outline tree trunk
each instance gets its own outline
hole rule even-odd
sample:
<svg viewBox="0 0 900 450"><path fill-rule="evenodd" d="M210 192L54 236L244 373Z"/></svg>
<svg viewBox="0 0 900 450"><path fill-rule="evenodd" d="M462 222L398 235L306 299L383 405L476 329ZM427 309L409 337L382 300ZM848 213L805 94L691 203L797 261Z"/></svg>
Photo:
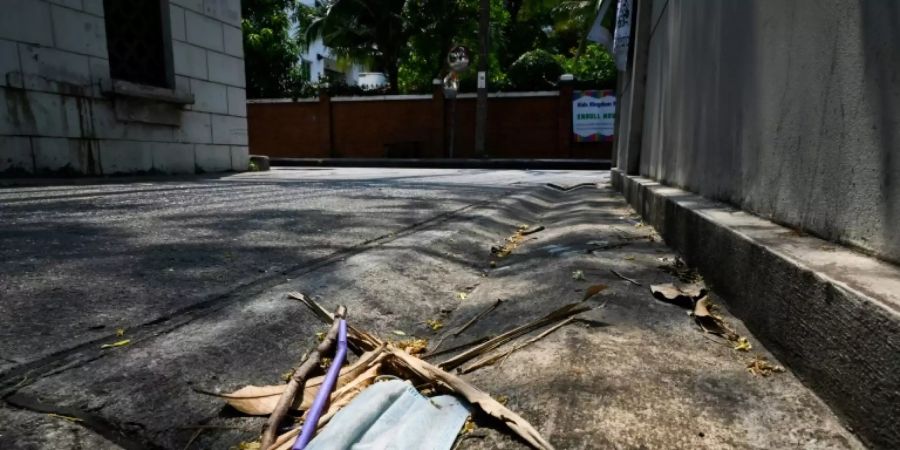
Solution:
<svg viewBox="0 0 900 450"><path fill-rule="evenodd" d="M399 70L396 62L387 68L387 73L389 83L389 87L388 94L399 94L399 87L398 83L399 75Z"/></svg>

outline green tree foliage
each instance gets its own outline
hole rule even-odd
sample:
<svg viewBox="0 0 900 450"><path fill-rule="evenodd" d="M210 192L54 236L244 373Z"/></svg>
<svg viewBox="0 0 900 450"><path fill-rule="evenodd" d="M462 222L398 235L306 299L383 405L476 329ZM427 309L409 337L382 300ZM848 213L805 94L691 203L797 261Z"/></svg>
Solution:
<svg viewBox="0 0 900 450"><path fill-rule="evenodd" d="M242 0L242 25L244 45L247 94L248 98L282 97L297 89L302 82L300 70L297 66L299 51L298 43L290 34L290 14L296 7L296 0Z"/></svg>
<svg viewBox="0 0 900 450"><path fill-rule="evenodd" d="M583 54L569 57L562 55L555 56L565 72L574 75L578 85L585 88L600 89L615 89L617 72L613 57L603 48L599 44L590 43L585 46Z"/></svg>
<svg viewBox="0 0 900 450"><path fill-rule="evenodd" d="M361 63L387 74L391 92L431 92L433 79L445 76L447 72L445 60L448 50L455 45L465 45L471 52L471 69L460 76L460 90L475 91L478 51L478 0L323 0L318 8L299 8L296 19L305 31L299 41L309 42L318 36L343 60ZM560 73L571 72L584 83L600 88L613 86L616 74L612 60L600 46L585 43L586 34L595 16L599 0L490 0L491 14L491 47L489 57L489 89L495 90L553 89Z"/></svg>
<svg viewBox="0 0 900 450"><path fill-rule="evenodd" d="M313 16L310 24L306 31L306 39L311 40L316 37L321 37L325 45L330 48L339 56L373 65L376 70L384 71L389 81L391 92L398 92L399 60L411 32L408 21L404 20L403 14L407 0L325 0L320 8L313 10Z"/></svg>
<svg viewBox="0 0 900 450"><path fill-rule="evenodd" d="M559 78L563 73L563 67L554 55L543 49L538 49L525 52L509 67L508 76L512 87L517 90L545 90L554 88Z"/></svg>

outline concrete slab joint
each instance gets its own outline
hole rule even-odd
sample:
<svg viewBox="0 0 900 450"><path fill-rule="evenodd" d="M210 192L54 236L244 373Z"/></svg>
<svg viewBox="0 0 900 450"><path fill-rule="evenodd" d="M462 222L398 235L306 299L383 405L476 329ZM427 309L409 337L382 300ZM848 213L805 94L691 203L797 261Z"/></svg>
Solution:
<svg viewBox="0 0 900 450"><path fill-rule="evenodd" d="M900 448L900 427L896 426L900 399L900 268L817 238L799 235L793 231L747 213L676 188L668 187L648 178L627 175L615 168L612 175L613 185L643 217L645 221L657 229L669 245L682 253L689 264L698 268L736 316L779 357L846 420L867 444L875 448Z"/></svg>

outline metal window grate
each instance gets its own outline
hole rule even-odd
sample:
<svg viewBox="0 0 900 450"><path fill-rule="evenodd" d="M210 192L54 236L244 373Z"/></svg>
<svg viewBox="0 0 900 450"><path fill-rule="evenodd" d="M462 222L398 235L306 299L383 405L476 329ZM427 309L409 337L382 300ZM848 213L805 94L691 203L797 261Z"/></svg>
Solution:
<svg viewBox="0 0 900 450"><path fill-rule="evenodd" d="M161 8L161 0L104 0L104 10L111 78L142 84L170 88L166 67Z"/></svg>

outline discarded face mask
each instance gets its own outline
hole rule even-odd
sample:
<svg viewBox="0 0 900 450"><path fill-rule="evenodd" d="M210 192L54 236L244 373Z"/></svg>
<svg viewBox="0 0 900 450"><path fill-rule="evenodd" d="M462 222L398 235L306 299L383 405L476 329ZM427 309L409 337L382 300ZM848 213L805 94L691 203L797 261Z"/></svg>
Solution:
<svg viewBox="0 0 900 450"><path fill-rule="evenodd" d="M307 446L305 450L449 450L470 413L465 405L455 397L447 395L432 397L424 397L408 382L393 380L376 383L366 389L336 414L316 437Z"/></svg>

